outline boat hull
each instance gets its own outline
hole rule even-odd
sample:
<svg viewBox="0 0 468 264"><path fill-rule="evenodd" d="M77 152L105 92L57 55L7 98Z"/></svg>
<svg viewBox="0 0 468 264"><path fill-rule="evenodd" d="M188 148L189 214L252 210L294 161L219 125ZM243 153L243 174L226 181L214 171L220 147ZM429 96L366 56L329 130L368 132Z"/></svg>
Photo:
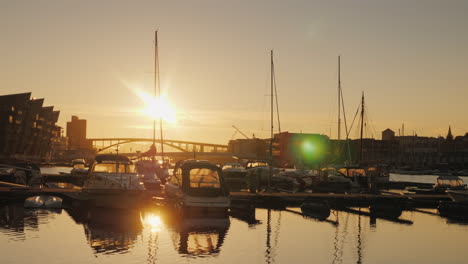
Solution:
<svg viewBox="0 0 468 264"><path fill-rule="evenodd" d="M102 208L117 209L133 209L139 207L143 198L144 191L140 190L133 190L111 189L84 189L79 193L75 194L71 193L70 198L74 199L79 200L89 206Z"/></svg>
<svg viewBox="0 0 468 264"><path fill-rule="evenodd" d="M454 202L463 203L467 203L468 205L468 191L460 191L448 190L447 193Z"/></svg>

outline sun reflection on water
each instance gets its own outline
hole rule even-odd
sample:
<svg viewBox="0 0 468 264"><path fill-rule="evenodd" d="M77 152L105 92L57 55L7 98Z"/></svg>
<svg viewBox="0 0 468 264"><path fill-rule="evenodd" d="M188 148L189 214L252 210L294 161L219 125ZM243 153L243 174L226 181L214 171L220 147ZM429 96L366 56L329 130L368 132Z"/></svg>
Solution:
<svg viewBox="0 0 468 264"><path fill-rule="evenodd" d="M143 217L143 223L147 226L151 228L151 232L158 232L161 230L162 222L160 216L152 213L151 213Z"/></svg>

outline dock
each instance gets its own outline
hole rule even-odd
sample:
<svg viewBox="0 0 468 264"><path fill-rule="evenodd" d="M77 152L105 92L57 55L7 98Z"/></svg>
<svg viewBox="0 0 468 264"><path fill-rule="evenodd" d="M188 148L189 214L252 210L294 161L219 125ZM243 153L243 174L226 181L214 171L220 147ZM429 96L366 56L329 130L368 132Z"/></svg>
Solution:
<svg viewBox="0 0 468 264"><path fill-rule="evenodd" d="M318 201L325 201L334 206L345 206L366 207L378 203L383 203L388 204L392 203L402 205L406 208L413 208L417 207L426 208L435 208L440 201L451 201L447 194L410 194L390 193L388 192L380 194L348 193L286 193L276 192L272 193L266 192L257 193L241 192L230 192L231 199L234 204L239 203L245 203L246 201L250 201L260 205L275 205L273 204L288 206L297 206L305 202Z"/></svg>

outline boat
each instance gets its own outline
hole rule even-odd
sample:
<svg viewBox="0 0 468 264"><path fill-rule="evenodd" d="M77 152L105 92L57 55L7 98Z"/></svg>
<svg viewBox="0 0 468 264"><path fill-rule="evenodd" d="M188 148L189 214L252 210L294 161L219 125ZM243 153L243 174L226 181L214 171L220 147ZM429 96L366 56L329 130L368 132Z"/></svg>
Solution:
<svg viewBox="0 0 468 264"><path fill-rule="evenodd" d="M245 167L238 163L225 163L222 168L222 169L226 184L230 191L239 191L242 189L246 188L246 178L247 172L245 168Z"/></svg>
<svg viewBox="0 0 468 264"><path fill-rule="evenodd" d="M63 199L59 197L47 195L39 195L35 196L29 197L24 201L24 207L27 208L62 208L62 203Z"/></svg>
<svg viewBox="0 0 468 264"><path fill-rule="evenodd" d="M165 196L169 203L177 208L181 208L184 215L191 215L202 214L206 216L208 214L226 214L230 205L230 200L229 193L226 187L222 171L219 167L206 161L190 160L185 160L176 163L173 174L165 185Z"/></svg>
<svg viewBox="0 0 468 264"><path fill-rule="evenodd" d="M434 187L428 189L420 188L414 187L416 188L408 188L408 191L414 192L418 194L440 194L444 193L448 190L457 191L462 191L467 189L467 187L463 180L457 176L440 176L436 179L436 183L432 186Z"/></svg>
<svg viewBox="0 0 468 264"><path fill-rule="evenodd" d="M453 201L459 203L468 204L468 190L447 190L446 192Z"/></svg>
<svg viewBox="0 0 468 264"><path fill-rule="evenodd" d="M145 191L144 186L136 172L135 168L129 158L121 155L111 154L104 154L96 156L82 187L81 192L68 194L73 198L87 201L92 205L96 207L115 208L128 209L137 207Z"/></svg>
<svg viewBox="0 0 468 264"><path fill-rule="evenodd" d="M135 163L137 172L138 172L147 192L151 192L151 193L156 195L161 193L162 189L162 180L165 181L167 170L161 167L161 165L153 161L149 160L140 160Z"/></svg>
<svg viewBox="0 0 468 264"><path fill-rule="evenodd" d="M73 175L78 174L86 174L88 173L88 169L86 167L86 163L84 159L76 159L72 160L72 167L73 167L70 173L71 174Z"/></svg>

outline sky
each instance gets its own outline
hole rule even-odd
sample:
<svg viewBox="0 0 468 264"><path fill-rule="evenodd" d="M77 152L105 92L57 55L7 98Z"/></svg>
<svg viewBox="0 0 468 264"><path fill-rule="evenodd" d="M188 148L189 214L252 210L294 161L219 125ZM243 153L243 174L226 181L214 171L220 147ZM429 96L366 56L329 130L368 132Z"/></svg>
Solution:
<svg viewBox="0 0 468 264"><path fill-rule="evenodd" d="M319 0L291 1L271 0L243 1L196 0L191 1L49 0L0 0L0 94L31 92L34 98L45 98L45 105L52 105L61 112L58 124L64 127L73 114L88 120L88 137L152 137L152 119L141 114L143 102L135 93L136 88L152 94L154 73L154 30L158 30L158 42L161 88L176 111L177 122L164 124L166 139L227 144L228 140L242 137L231 125L237 126L245 135L266 138L270 135L270 49L274 50L275 71L282 131L323 134L337 138L337 57L341 55L341 76L347 119L350 124L360 102L361 92L365 93L368 120L366 136L380 138L380 132L389 127L396 132L405 123L405 134L416 133L420 136L445 136L450 124L454 135L462 135L468 132L466 100L468 96L468 35L466 31L468 24L468 1L400 0ZM349 136L356 138L358 133L355 125Z"/></svg>

